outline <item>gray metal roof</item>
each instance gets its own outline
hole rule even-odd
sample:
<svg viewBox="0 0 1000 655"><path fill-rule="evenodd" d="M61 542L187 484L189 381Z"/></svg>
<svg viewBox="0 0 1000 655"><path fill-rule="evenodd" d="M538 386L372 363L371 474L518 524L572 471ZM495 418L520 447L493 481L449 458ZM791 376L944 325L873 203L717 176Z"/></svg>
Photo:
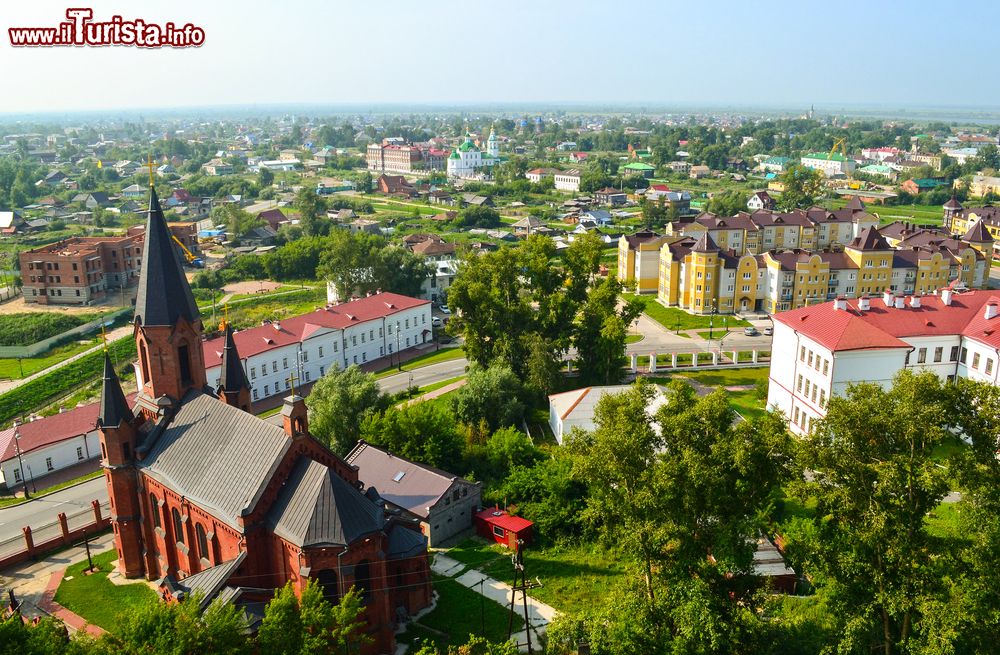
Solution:
<svg viewBox="0 0 1000 655"><path fill-rule="evenodd" d="M145 229L139 286L136 300L135 317L145 326L173 326L182 315L191 323L200 319L200 313L194 301L192 292L184 274L182 264L163 214L155 189L151 187L148 222Z"/></svg>
<svg viewBox="0 0 1000 655"><path fill-rule="evenodd" d="M431 467L412 462L363 441L358 442L346 458L347 462L358 467L359 479L363 480L368 488L374 487L382 498L422 518L428 518L430 507L434 506L451 487L457 476Z"/></svg>
<svg viewBox="0 0 1000 655"><path fill-rule="evenodd" d="M163 428L159 427L152 433L148 453L139 464L147 473L239 530L237 518L252 510L291 443L283 429L237 408L226 405L213 396L191 391L172 420Z"/></svg>
<svg viewBox="0 0 1000 655"><path fill-rule="evenodd" d="M380 531L385 521L383 508L372 501L326 466L303 456L296 464L276 502L268 513L267 522L275 534L301 547L336 545L346 546L363 536Z"/></svg>
<svg viewBox="0 0 1000 655"><path fill-rule="evenodd" d="M231 576L238 568L246 558L246 552L241 552L237 557L229 561L204 570L180 581L177 586L185 591L190 597L198 593L203 594L200 605L202 609L208 606L227 582ZM229 598L222 601L228 603Z"/></svg>
<svg viewBox="0 0 1000 655"><path fill-rule="evenodd" d="M427 538L420 532L397 523L390 526L388 534L389 542L387 555L389 559L400 559L416 556L427 551Z"/></svg>

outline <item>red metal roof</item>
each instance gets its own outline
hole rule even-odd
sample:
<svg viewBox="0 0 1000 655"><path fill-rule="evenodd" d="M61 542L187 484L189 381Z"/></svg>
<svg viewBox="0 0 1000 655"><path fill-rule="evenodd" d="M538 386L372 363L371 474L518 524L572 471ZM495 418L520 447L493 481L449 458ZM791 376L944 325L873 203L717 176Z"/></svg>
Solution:
<svg viewBox="0 0 1000 655"><path fill-rule="evenodd" d="M1000 300L993 290L979 290L953 294L951 306L944 304L939 296L921 296L919 308L911 307L907 296L903 308L887 308L881 297L871 298L871 310L859 311L857 300L848 301L848 310L835 310L833 302L796 309L774 315L774 320L788 326L832 351L909 347L901 338L910 337L964 334L982 340L967 331L978 329L981 336L988 337L978 325L982 318L982 309L987 302Z"/></svg>
<svg viewBox="0 0 1000 655"><path fill-rule="evenodd" d="M240 358L245 358L277 348L299 342L323 328L343 330L354 325L390 316L398 312L427 304L431 301L385 292L334 306L319 309L308 313L241 331L233 335ZM220 366L224 342L223 336L202 343L206 368Z"/></svg>
<svg viewBox="0 0 1000 655"><path fill-rule="evenodd" d="M511 516L503 510L498 510L494 508L487 508L477 513L476 517L489 523L513 532L518 533L533 526L532 522L521 517Z"/></svg>

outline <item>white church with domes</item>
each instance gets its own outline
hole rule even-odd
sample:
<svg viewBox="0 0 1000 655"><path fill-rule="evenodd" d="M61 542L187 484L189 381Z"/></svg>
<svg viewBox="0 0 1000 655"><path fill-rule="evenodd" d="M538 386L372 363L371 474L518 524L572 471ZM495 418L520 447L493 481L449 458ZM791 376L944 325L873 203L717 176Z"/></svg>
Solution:
<svg viewBox="0 0 1000 655"><path fill-rule="evenodd" d="M485 151L480 149L473 141L471 136L467 135L465 140L452 152L447 161L447 177L455 179L480 179L488 176L490 169L500 162L499 151L499 142L493 129L491 129L486 145Z"/></svg>

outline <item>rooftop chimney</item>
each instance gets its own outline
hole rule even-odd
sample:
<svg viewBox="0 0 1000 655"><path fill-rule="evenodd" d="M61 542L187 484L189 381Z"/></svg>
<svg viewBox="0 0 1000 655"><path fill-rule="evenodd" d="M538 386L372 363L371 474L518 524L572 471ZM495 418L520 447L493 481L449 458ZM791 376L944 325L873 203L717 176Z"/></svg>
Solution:
<svg viewBox="0 0 1000 655"><path fill-rule="evenodd" d="M985 307L984 317L987 321L996 317L997 317L1000 312L998 309L998 302L988 302Z"/></svg>
<svg viewBox="0 0 1000 655"><path fill-rule="evenodd" d="M847 309L847 303L846 299L842 297L839 297L834 300L833 306L834 310L843 311Z"/></svg>
<svg viewBox="0 0 1000 655"><path fill-rule="evenodd" d="M868 311L871 309L870 298L865 294L859 299L858 304L858 309L862 311Z"/></svg>
<svg viewBox="0 0 1000 655"><path fill-rule="evenodd" d="M941 290L941 297L942 303L946 306L950 306L952 302L953 292L951 289L946 288Z"/></svg>
<svg viewBox="0 0 1000 655"><path fill-rule="evenodd" d="M905 306L905 302L904 298L900 296L895 298L894 305L896 309L903 309Z"/></svg>
<svg viewBox="0 0 1000 655"><path fill-rule="evenodd" d="M883 300L886 307L892 307L894 302L893 292L889 289L886 289L883 294Z"/></svg>
<svg viewBox="0 0 1000 655"><path fill-rule="evenodd" d="M909 302L911 308L921 308L921 300L919 296L915 295L910 298L910 304Z"/></svg>

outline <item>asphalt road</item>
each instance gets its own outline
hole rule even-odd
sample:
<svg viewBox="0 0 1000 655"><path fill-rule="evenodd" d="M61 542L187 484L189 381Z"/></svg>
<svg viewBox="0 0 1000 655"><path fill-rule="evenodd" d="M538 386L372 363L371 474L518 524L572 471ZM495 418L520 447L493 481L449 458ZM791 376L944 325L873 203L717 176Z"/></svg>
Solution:
<svg viewBox="0 0 1000 655"><path fill-rule="evenodd" d="M59 513L73 514L91 508L91 501L96 499L105 504L108 499L106 484L103 476L25 503L0 509L0 542L22 536L22 526L29 525L34 531L43 526L55 522Z"/></svg>

